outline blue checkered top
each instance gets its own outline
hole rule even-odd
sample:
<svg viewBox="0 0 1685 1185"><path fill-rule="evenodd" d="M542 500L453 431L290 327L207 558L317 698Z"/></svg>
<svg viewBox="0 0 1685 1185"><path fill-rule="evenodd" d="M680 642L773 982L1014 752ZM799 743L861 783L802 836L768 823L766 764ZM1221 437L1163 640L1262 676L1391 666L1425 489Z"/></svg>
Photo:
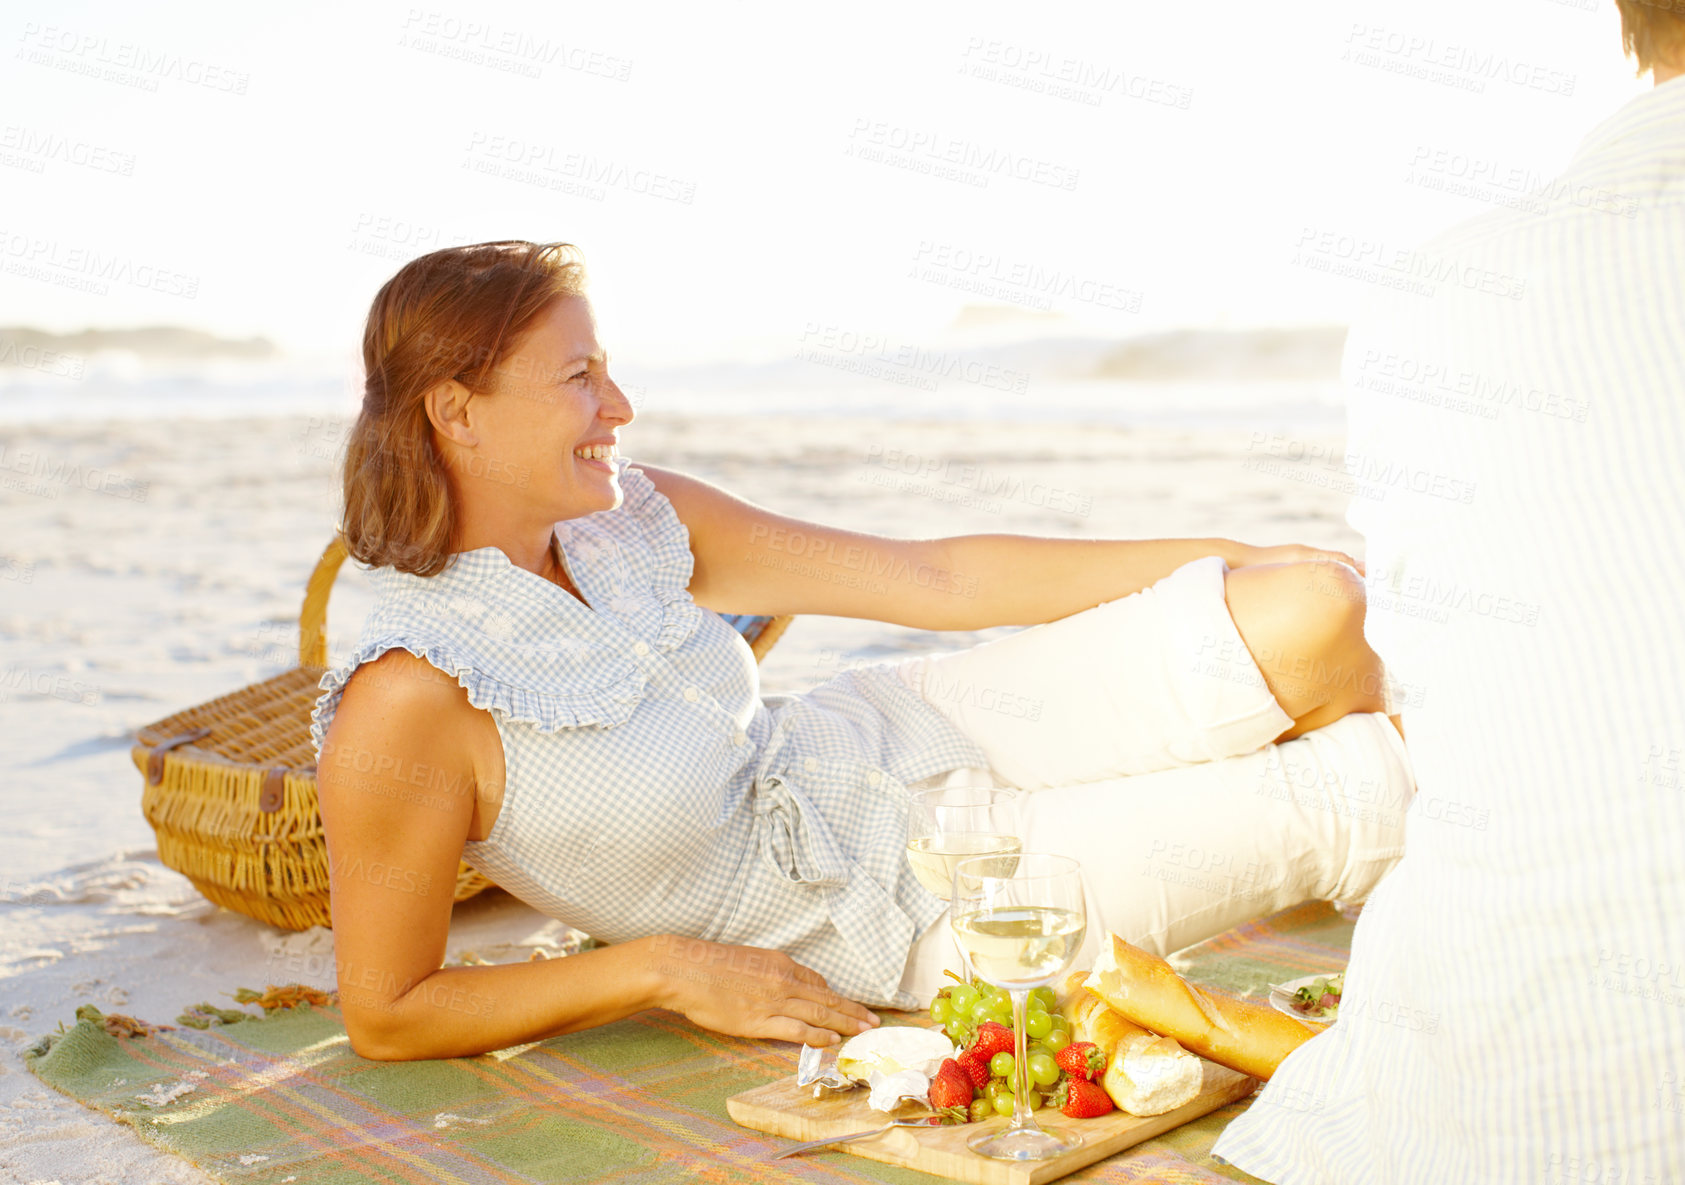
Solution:
<svg viewBox="0 0 1685 1185"><path fill-rule="evenodd" d="M474 706L493 712L508 769L501 810L487 839L466 844L463 859L525 902L608 943L665 932L781 950L823 975L834 990L873 1006L919 1007L899 986L910 945L944 912L944 903L917 883L905 858L906 784L950 770L989 764L975 743L901 681L890 663L850 668L802 694L759 695L758 667L748 643L722 617L695 604L687 589L694 568L687 529L644 472L617 457L623 504L554 526L568 569L586 604L490 547L459 553L443 573L426 579L385 567L371 571L378 597L351 658L323 675L310 729L318 755L344 686L359 664L402 647L458 680Z"/></svg>

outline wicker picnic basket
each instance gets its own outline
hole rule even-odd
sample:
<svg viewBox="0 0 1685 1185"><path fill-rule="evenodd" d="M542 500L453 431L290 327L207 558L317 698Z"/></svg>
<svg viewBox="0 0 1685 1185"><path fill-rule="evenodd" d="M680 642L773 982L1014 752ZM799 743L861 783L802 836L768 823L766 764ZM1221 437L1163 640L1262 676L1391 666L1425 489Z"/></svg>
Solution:
<svg viewBox="0 0 1685 1185"><path fill-rule="evenodd" d="M131 756L144 777L142 811L156 833L160 862L186 876L205 897L219 905L288 930L330 925L329 864L317 799L315 755L308 728L327 662L326 611L331 589L348 552L337 534L323 553L309 579L299 617L299 665L276 676L177 713L138 730ZM726 617L745 638L759 661L786 628L791 617ZM462 901L492 885L489 880L461 862L453 898Z"/></svg>

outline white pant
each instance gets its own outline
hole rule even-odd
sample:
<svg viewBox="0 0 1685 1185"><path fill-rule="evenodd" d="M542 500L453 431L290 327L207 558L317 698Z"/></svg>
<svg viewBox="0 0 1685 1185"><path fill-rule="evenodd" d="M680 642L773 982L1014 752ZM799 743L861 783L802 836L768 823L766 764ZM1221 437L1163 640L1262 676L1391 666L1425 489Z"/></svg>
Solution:
<svg viewBox="0 0 1685 1185"><path fill-rule="evenodd" d="M1271 742L1294 723L1271 696L1227 609L1222 557L1210 556L1187 563L1147 590L956 652L916 656L897 664L902 679L980 745L991 766L938 775L913 785L1011 785L1023 791L1021 826L1026 850L1068 854L1082 863L1089 902L1089 937L1073 966L1090 966L1107 932L1162 955L1303 900L1361 901L1404 852L1404 814L1416 787L1402 739L1383 713L1350 715L1287 743ZM926 1001L946 981L942 969L963 969L945 915L912 946L902 987Z"/></svg>

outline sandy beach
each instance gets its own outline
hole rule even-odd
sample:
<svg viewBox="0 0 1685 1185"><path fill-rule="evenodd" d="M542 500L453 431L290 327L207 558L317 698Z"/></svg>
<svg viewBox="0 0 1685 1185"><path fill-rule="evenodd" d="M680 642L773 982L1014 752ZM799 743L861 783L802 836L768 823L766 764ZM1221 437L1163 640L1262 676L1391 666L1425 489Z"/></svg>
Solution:
<svg viewBox="0 0 1685 1185"><path fill-rule="evenodd" d="M157 863L128 746L137 726L296 665L297 614L305 580L333 528L344 419L300 415L276 419L140 420L0 427L0 638L0 726L9 739L8 844L0 891L0 1180L27 1182L201 1182L210 1178L40 1084L24 1067L19 1052L86 1003L164 1023L199 1000L226 1005L235 987L295 982L332 987L331 935L323 930L289 935L205 903L184 879ZM625 456L694 473L785 515L905 537L1000 532L1110 538L1205 536L1357 549L1361 541L1345 523L1339 437L1242 430L791 417L706 417L648 411L621 432ZM942 634L847 618L798 619L762 665L763 692L804 691L848 666L974 643L1000 631ZM448 954L502 961L570 949L567 928L494 891L457 909ZM365 575L347 566L328 611L331 654L348 653L371 601Z"/></svg>

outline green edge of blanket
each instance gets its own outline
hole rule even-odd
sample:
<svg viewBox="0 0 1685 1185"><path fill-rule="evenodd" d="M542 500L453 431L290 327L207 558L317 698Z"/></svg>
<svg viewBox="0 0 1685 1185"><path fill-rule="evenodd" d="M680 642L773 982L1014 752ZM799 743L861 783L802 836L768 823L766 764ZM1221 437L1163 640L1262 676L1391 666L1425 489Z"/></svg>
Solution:
<svg viewBox="0 0 1685 1185"><path fill-rule="evenodd" d="M31 1071L55 1089L131 1127L144 1139L225 1182L355 1185L376 1181L622 1181L779 1179L924 1183L934 1178L839 1152L768 1165L759 1159L781 1142L738 1127L725 1112L725 1098L790 1073L790 1046L711 1034L670 1013L650 1013L531 1046L517 1055L400 1063L369 1062L351 1053L336 1009L305 1005L237 1023L118 1039L86 1019L56 1037L46 1054L25 1057ZM1190 980L1243 995L1262 995L1273 982L1343 966L1353 926L1324 903L1311 903L1245 925L1178 954L1173 961ZM1258 1180L1208 1156L1223 1127L1250 1104L1242 1100L1065 1179L1075 1181ZM195 1088L160 1106L141 1099L182 1085Z"/></svg>

